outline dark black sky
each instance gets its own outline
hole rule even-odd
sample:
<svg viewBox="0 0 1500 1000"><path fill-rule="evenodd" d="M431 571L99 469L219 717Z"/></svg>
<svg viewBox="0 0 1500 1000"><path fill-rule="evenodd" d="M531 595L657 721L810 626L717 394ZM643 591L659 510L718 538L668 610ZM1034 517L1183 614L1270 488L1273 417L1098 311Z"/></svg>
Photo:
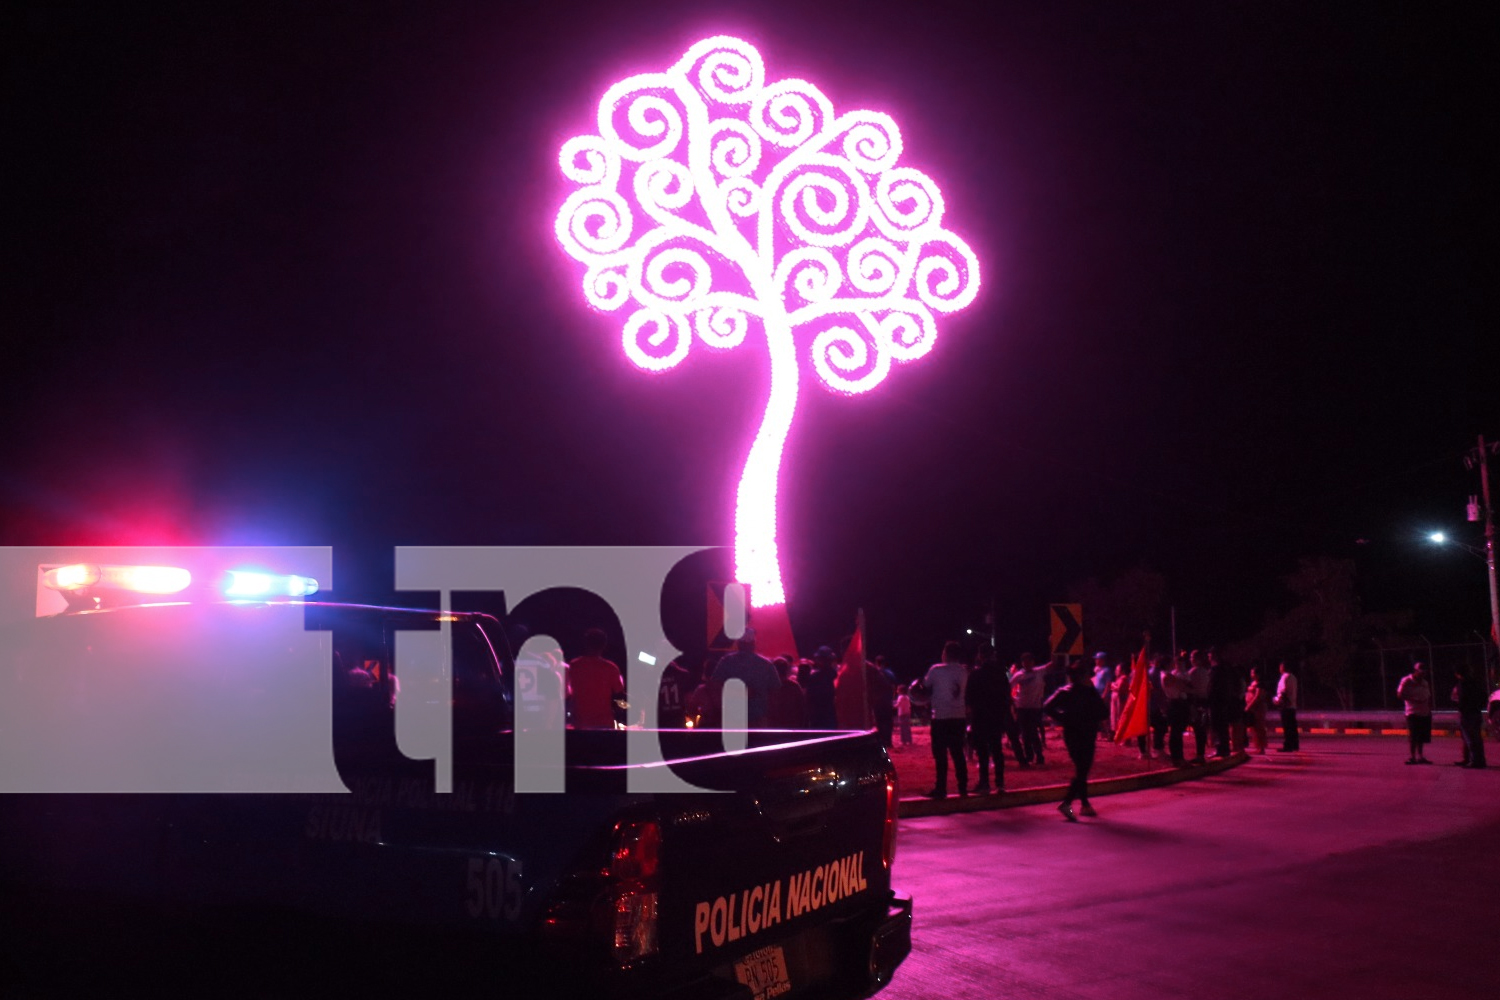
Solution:
<svg viewBox="0 0 1500 1000"><path fill-rule="evenodd" d="M1236 639L1253 629L1299 555L1358 556L1371 607L1418 607L1426 628L1459 636L1486 618L1483 567L1461 553L1424 550L1417 533L1436 524L1463 531L1463 501L1478 485L1458 459L1479 432L1497 436L1494 244L1496 14L1458 5L795 3L157 5L152 14L54 1L11 11L5 31L5 346L0 368L0 543L319 543L375 552L397 544L681 544L729 541L732 490L764 392L746 347L648 379L618 350L619 316L590 313L550 229L562 192L555 152L624 70L665 67L705 33L739 33L759 45L771 76L815 79L839 109L884 108L901 123L909 161L939 179L953 228L971 239L986 268L977 305L940 322L939 348L868 397L838 398L808 384L783 471L783 560L803 641L824 641L865 605L875 646L919 658L998 599L1005 637L1040 647L1047 604L1084 576L1110 577L1142 561L1166 573L1188 642Z"/></svg>

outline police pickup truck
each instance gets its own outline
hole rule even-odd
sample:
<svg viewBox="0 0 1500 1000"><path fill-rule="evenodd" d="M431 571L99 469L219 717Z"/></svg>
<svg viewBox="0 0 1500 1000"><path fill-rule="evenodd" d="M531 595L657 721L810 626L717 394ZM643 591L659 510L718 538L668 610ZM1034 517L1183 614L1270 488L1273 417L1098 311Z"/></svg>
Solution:
<svg viewBox="0 0 1500 1000"><path fill-rule="evenodd" d="M667 794L632 792L626 730L566 730L561 795L516 790L517 665L499 621L488 615L314 602L294 580L286 596L109 605L72 599L68 610L7 631L1 664L0 753L26 747L60 756L66 750L43 716L61 706L76 708L125 678L131 694L151 685L154 655L139 652L161 636L228 635L243 655L265 636L305 635L324 665L309 700L331 721L331 757L345 791L139 794L38 790L0 795L0 901L8 958L0 969L0 995L118 995L139 984L158 995L337 996L453 996L858 997L878 992L910 950L911 900L891 889L897 802L894 767L873 733L680 730L660 732L661 760L696 791ZM433 761L408 759L398 748L393 706L420 693L397 685L396 633L443 627L451 632L452 791L435 791ZM198 708L194 738L203 741L205 716L230 706L212 728L267 710L263 677L219 676L207 690L223 704ZM110 569L65 567L48 581L73 597L101 592ZM60 679L27 650L77 649ZM179 723L163 714L152 722L168 746ZM211 674L222 665L210 648L196 666ZM116 763L95 749L95 764L106 773Z"/></svg>

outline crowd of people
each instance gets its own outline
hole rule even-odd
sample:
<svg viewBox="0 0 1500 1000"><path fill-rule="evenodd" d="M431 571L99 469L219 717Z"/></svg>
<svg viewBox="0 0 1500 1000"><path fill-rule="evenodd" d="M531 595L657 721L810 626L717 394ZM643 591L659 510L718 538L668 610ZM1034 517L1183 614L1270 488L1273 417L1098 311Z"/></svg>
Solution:
<svg viewBox="0 0 1500 1000"><path fill-rule="evenodd" d="M1105 652L1095 654L1091 671L1084 661L1039 664L1026 652L1008 670L998 665L991 647L981 647L972 665L965 663L958 643L948 643L943 658L914 689L928 695L933 719L933 753L937 761L937 784L930 795L945 797L948 759L953 761L959 795L968 794L965 748L974 757L978 768L977 795L1003 789L1004 758L1001 742L1008 741L1017 765L1024 767L1045 764L1044 720L1055 720L1075 762L1092 754L1079 743L1085 730L1093 740L1112 738L1135 694L1144 687L1146 731L1133 739L1142 759L1161 757L1182 768L1202 763L1210 757L1225 757L1253 746L1258 754L1267 752L1267 712L1273 707L1281 712L1284 752L1297 752L1297 677L1287 665L1281 664L1274 689L1255 671L1242 671L1223 662L1212 649L1164 655L1116 665ZM1138 684L1134 675L1142 667L1147 675ZM1091 688L1092 698L1080 690Z"/></svg>
<svg viewBox="0 0 1500 1000"><path fill-rule="evenodd" d="M983 645L971 658L957 641L945 645L941 661L912 684L899 683L881 655L864 662L863 678L850 677L851 668L831 646L821 646L810 659L768 658L757 652L754 629L747 629L732 651L705 662L700 671L690 671L676 659L662 671L655 724L663 728L724 725L722 692L727 681L739 681L746 690L747 727L785 729L875 728L886 745L910 745L913 718L925 713L933 724L933 752L974 756L978 767L977 793L1004 787L1002 743L1007 741L1019 767L1045 764L1047 697L1083 666L1083 661L1038 663L1029 651L1008 667L999 663L991 646ZM1283 664L1273 692L1260 675L1228 666L1210 649L1152 657L1147 672L1149 734L1136 742L1142 758L1162 756L1183 767L1204 760L1211 744L1215 757L1246 749L1252 736L1257 751L1266 752L1266 714L1273 705L1283 713L1284 750L1296 750L1296 675ZM569 663L568 688L573 725L583 727L611 726L620 721L624 686L620 667L603 658L604 632L594 629L584 635L585 654ZM1102 652L1094 655L1092 674L1084 673L1104 707L1095 727L1102 737L1113 733L1131 695L1131 669ZM1186 740L1191 734L1193 754L1187 755ZM959 791L967 792L967 782L960 777Z"/></svg>
<svg viewBox="0 0 1500 1000"><path fill-rule="evenodd" d="M1123 734L1144 759L1160 758L1182 768L1244 752L1267 753L1269 711L1279 711L1283 753L1300 751L1297 715L1300 688L1296 671L1283 661L1274 678L1224 662L1213 647L1116 661L1102 651L1085 660L1038 663L1028 651L1006 668L987 644L970 657L958 641L944 644L941 660L910 684L899 683L883 657L843 662L833 648L822 645L810 659L770 658L758 654L754 629L747 629L734 648L694 673L675 660L663 670L655 720L661 728L741 726L795 730L875 729L885 746L911 746L914 717L927 714L937 780L928 797L946 798L950 763L959 797L970 794L969 760L978 768L973 793L983 795L1004 792L1005 743L1020 768L1045 765L1047 722L1056 724L1076 773L1059 810L1074 821L1073 801L1084 815L1095 815L1086 790L1096 742ZM619 718L624 687L618 666L602 658L604 633L592 629L585 637L586 653L568 666L574 726L613 726ZM1481 731L1487 691L1481 677L1461 668L1451 697L1459 704L1465 767L1486 767ZM1406 705L1411 764L1429 763L1423 748L1431 737L1432 687L1420 662L1397 688ZM723 717L723 690L730 680L745 685L745 719ZM1124 735L1122 719L1144 695L1144 724Z"/></svg>

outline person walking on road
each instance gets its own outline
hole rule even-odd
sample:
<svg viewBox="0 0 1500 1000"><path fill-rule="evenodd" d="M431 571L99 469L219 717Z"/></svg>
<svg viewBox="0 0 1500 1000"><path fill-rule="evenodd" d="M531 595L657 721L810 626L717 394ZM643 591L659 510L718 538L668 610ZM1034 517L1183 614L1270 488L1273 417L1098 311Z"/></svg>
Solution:
<svg viewBox="0 0 1500 1000"><path fill-rule="evenodd" d="M1408 733L1410 755L1405 764L1431 764L1425 756L1424 746L1431 740L1432 689L1423 663L1417 661L1413 665L1412 672L1403 678L1397 687L1397 696L1405 702L1405 713Z"/></svg>
<svg viewBox="0 0 1500 1000"><path fill-rule="evenodd" d="M1296 676L1284 661L1279 665L1280 677L1273 702L1280 712L1283 743L1278 752L1297 752L1300 748L1299 734L1297 721L1298 681Z"/></svg>
<svg viewBox="0 0 1500 1000"><path fill-rule="evenodd" d="M932 665L921 683L931 697L931 741L936 771L935 787L926 795L934 799L946 798L948 759L953 761L959 797L966 797L968 793L968 775L964 752L965 725L967 716L965 694L969 671L961 659L962 651L959 642L949 641L944 645L942 662Z"/></svg>
<svg viewBox="0 0 1500 1000"><path fill-rule="evenodd" d="M1483 738L1483 718L1486 706L1486 695L1482 671L1473 670L1465 663L1458 668L1454 699L1457 703L1464 748L1463 760L1455 763L1467 768L1482 769L1487 767Z"/></svg>
<svg viewBox="0 0 1500 1000"><path fill-rule="evenodd" d="M1065 746L1075 767L1075 774L1058 809L1067 821L1077 822L1071 805L1075 799L1080 801L1082 814L1088 817L1097 815L1088 798L1087 779L1094 759L1097 733L1102 722L1106 717L1106 708L1103 699L1092 683L1086 666L1079 664L1069 670L1069 682L1055 692L1045 703L1044 712L1059 722L1062 729Z"/></svg>

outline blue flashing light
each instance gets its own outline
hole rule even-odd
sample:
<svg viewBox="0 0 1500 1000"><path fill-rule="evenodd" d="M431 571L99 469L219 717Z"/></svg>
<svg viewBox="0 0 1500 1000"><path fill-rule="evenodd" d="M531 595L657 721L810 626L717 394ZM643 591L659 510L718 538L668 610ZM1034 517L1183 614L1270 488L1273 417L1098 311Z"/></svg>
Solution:
<svg viewBox="0 0 1500 1000"><path fill-rule="evenodd" d="M297 575L279 575L250 570L232 570L227 574L223 587L226 596L236 598L303 597L316 593L319 588L316 579Z"/></svg>

